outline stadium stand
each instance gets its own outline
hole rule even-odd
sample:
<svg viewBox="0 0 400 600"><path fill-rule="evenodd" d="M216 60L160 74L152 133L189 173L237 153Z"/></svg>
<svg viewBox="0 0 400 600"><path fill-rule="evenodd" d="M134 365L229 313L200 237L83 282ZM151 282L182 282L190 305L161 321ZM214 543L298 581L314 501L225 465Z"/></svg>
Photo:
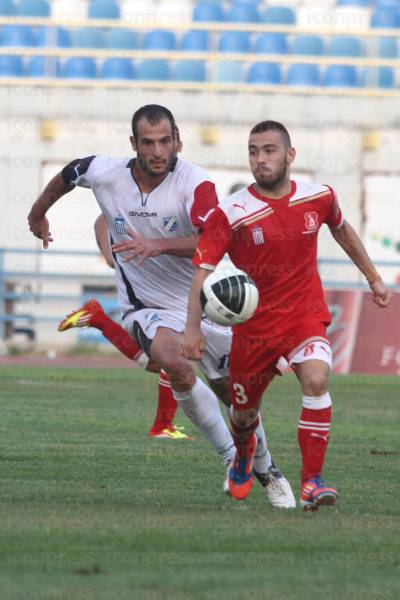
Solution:
<svg viewBox="0 0 400 600"><path fill-rule="evenodd" d="M0 56L0 77L22 77L24 74L24 68L22 59L18 56L12 55L7 55L5 56Z"/></svg>
<svg viewBox="0 0 400 600"><path fill-rule="evenodd" d="M120 12L119 5L113 0L92 0L89 5L88 17L94 19L120 19Z"/></svg>
<svg viewBox="0 0 400 600"><path fill-rule="evenodd" d="M281 83L282 79L281 70L279 64L273 63L263 63L253 63L249 69L248 78L248 82L254 84L277 84Z"/></svg>
<svg viewBox="0 0 400 600"><path fill-rule="evenodd" d="M13 0L0 0L0 15L5 16L11 16L16 14L16 9L15 4L11 1Z"/></svg>
<svg viewBox="0 0 400 600"><path fill-rule="evenodd" d="M310 64L295 64L290 65L287 75L287 81L289 85L294 86L319 86L321 83L321 79L320 70L318 65Z"/></svg>
<svg viewBox="0 0 400 600"><path fill-rule="evenodd" d="M110 58L105 60L102 66L101 70L101 74L104 79L112 79L129 80L135 78L135 70L132 61L128 59L120 58Z"/></svg>
<svg viewBox="0 0 400 600"><path fill-rule="evenodd" d="M63 77L67 78L78 79L95 79L97 76L97 69L95 60L89 57L72 57L66 61L63 71Z"/></svg>
<svg viewBox="0 0 400 600"><path fill-rule="evenodd" d="M51 14L50 3L46 0L20 0L17 6L16 14L20 16L31 17L49 17Z"/></svg>

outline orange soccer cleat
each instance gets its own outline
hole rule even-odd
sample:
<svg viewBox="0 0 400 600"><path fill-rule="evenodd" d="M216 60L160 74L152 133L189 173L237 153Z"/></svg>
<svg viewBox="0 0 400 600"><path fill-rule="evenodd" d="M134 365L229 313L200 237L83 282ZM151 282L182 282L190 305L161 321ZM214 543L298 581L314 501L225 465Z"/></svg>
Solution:
<svg viewBox="0 0 400 600"><path fill-rule="evenodd" d="M254 482L253 467L253 461L257 444L257 438L255 432L247 442L244 454L242 457L237 450L231 463L229 471L229 492L232 497L239 501L244 500L248 495Z"/></svg>
<svg viewBox="0 0 400 600"><path fill-rule="evenodd" d="M319 476L317 476L303 483L300 500L300 504L304 511L310 510L313 511L318 510L319 507L323 505L336 505L337 492L334 488L326 486Z"/></svg>
<svg viewBox="0 0 400 600"><path fill-rule="evenodd" d="M58 331L62 332L75 327L83 327L91 325L90 321L93 316L98 313L103 311L103 310L99 302L93 299L90 299L84 304L79 308L72 312L63 319L60 323L58 327Z"/></svg>

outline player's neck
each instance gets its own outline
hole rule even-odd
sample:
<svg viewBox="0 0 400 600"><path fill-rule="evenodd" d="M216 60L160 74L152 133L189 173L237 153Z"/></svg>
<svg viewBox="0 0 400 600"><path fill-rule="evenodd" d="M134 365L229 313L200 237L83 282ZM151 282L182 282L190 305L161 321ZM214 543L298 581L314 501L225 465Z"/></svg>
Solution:
<svg viewBox="0 0 400 600"><path fill-rule="evenodd" d="M132 168L131 167L133 177L142 193L149 193L159 186L162 182L168 176L168 172L156 177L151 176L142 169L136 160Z"/></svg>
<svg viewBox="0 0 400 600"><path fill-rule="evenodd" d="M292 183L289 177L289 179L283 181L279 186L275 187L268 188L260 187L259 183L254 183L254 188L257 194L266 198L274 199L278 199L283 198L287 196L291 193L292 187Z"/></svg>

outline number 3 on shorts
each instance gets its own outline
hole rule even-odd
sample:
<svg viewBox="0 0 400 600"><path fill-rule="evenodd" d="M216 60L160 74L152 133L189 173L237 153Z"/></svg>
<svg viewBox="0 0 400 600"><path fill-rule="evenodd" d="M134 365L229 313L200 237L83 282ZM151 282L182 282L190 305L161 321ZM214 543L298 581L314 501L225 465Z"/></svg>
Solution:
<svg viewBox="0 0 400 600"><path fill-rule="evenodd" d="M248 402L248 398L245 392L245 389L243 385L239 383L233 383L233 388L235 397L237 404L245 404Z"/></svg>

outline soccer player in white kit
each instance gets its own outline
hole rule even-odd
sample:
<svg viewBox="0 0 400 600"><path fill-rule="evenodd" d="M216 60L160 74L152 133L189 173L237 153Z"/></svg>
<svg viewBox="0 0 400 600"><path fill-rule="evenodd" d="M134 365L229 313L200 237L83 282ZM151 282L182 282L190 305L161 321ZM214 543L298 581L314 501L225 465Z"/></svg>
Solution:
<svg viewBox="0 0 400 600"><path fill-rule="evenodd" d="M98 155L75 160L56 175L33 206L28 218L31 232L42 240L45 249L52 240L45 213L60 197L72 190L75 185L91 188L106 220L111 238L119 302L124 327L138 342L142 349L168 373L175 398L188 417L213 445L227 465L234 454L233 440L220 411L216 393L227 406L231 401L226 383L232 331L203 320L201 325L206 338L206 349L200 365L212 389L197 377L192 363L183 356L181 348L182 333L185 325L188 296L194 271L191 261L198 241L198 233L218 202L214 186L204 169L177 158L177 144L174 119L169 109L156 105L147 105L133 115L131 143L137 158L114 158ZM296 506L289 484L272 462L266 443L264 431L259 429L259 461L255 458L254 467L272 505L288 508Z"/></svg>

